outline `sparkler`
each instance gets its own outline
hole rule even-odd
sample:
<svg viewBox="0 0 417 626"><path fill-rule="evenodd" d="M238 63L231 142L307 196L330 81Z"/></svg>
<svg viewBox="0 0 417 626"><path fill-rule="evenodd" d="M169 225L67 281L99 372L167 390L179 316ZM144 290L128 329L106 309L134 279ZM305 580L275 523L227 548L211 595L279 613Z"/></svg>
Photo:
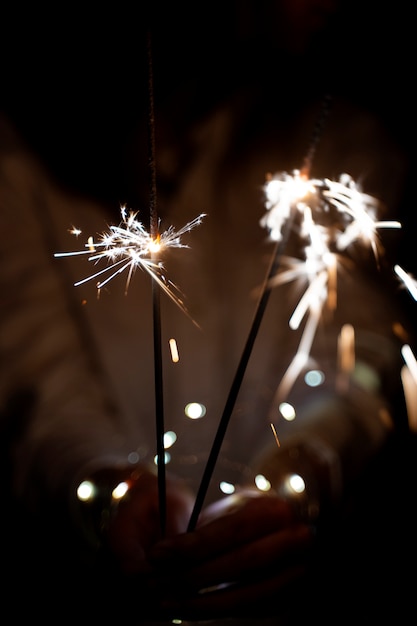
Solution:
<svg viewBox="0 0 417 626"><path fill-rule="evenodd" d="M109 231L101 235L96 243L91 236L85 245L85 249L80 251L55 253L55 257L70 256L88 254L88 260L97 263L103 259L107 261L106 267L75 283L75 287L96 278L98 296L103 287L119 274L127 271L125 295L135 270L139 267L151 275L154 349L154 367L157 463L158 471L158 490L161 533L164 537L166 522L166 496L163 395L160 296L161 289L188 315L187 310L176 286L167 278L163 264L159 259L163 250L170 247L180 248L189 247L181 242L181 236L201 223L204 213L200 215L177 231L171 226L164 232L160 233L160 223L157 213L154 104L153 99L153 78L151 44L151 38L149 32L147 49L148 55L148 84L149 106L148 113L150 181L150 226L149 233L137 217L137 213L121 208L121 222L116 226L110 226ZM81 231L73 226L69 231L78 237Z"/></svg>
<svg viewBox="0 0 417 626"><path fill-rule="evenodd" d="M269 229L270 239L277 242L269 271L263 287L248 338L246 342L205 469L189 524L189 531L195 527L215 464L271 291L273 287L297 279L304 279L308 285L289 321L290 328L298 329L306 315L307 319L298 349L276 392L276 402L286 396L308 361L316 330L324 307L334 311L337 305L337 271L339 266L348 261L347 251L358 243L370 246L377 261L383 250L377 232L382 228L400 228L401 224L396 221L380 221L375 218L380 204L376 198L363 193L355 181L347 174L342 174L338 181L315 179L308 178L308 167L302 171L296 170L291 174L284 172L268 179L264 187L267 211L261 220L260 225ZM303 258L288 257L283 254L295 224L305 254ZM282 269L280 265L287 265L287 269Z"/></svg>
<svg viewBox="0 0 417 626"><path fill-rule="evenodd" d="M190 248L180 240L183 236L201 223L206 214L201 214L176 231L172 225L165 231L154 237L147 231L142 222L137 219L138 212L128 211L124 205L120 208L121 218L119 225L110 225L108 231L101 234L96 241L90 235L82 250L54 253L55 257L86 255L90 261L95 264L104 261L107 266L74 283L75 287L97 278L96 287L99 295L102 288L118 275L127 272L125 288L126 295L134 272L139 268L147 272L158 285L183 312L190 316L179 289L167 276L163 263L155 260L155 253L161 254L166 248ZM70 232L79 238L81 230L73 227Z"/></svg>
<svg viewBox="0 0 417 626"><path fill-rule="evenodd" d="M283 257L283 265L287 265L271 278L271 287L295 280L303 280L307 285L306 289L290 317L289 323L290 329L298 329L303 319L307 316L305 327L296 353L277 389L275 402L280 402L288 394L303 368L307 364L319 321L325 307L331 311L337 307L337 286L338 268L349 263L348 251L358 244L370 247L377 263L383 250L378 234L380 228L402 228L399 221L379 221L376 214L381 205L377 199L364 193L350 175L342 174L337 182L327 179L310 179L296 170L292 174L280 173L269 180L265 186L267 213L261 218L261 226L268 228L271 239L280 241L291 207L296 212L299 237L303 253L303 257Z"/></svg>
<svg viewBox="0 0 417 626"><path fill-rule="evenodd" d="M267 305L272 288L271 280L277 272L288 239L290 234L295 216L293 205L297 196L289 185L284 196L282 204L283 212L280 223L276 227L275 246L272 256L271 261L255 311L254 318L235 373L213 443L197 494L195 503L188 525L189 531L194 529L200 513L228 425L234 408L252 351ZM308 152L304 162L303 172L309 171L316 147L320 137L324 123L329 110L330 96L326 94L322 105L320 115L314 128ZM300 181L305 178L304 174L298 182L293 178L289 179L296 189Z"/></svg>
<svg viewBox="0 0 417 626"><path fill-rule="evenodd" d="M74 283L75 287L105 275L104 280L98 280L96 284L98 295L104 286L117 276L126 271L127 275L125 290L126 295L134 272L139 268L147 272L152 278L152 295L153 311L155 390L157 436L157 455L161 524L162 534L165 529L165 459L163 405L162 360L159 293L161 288L179 308L190 317L177 287L167 277L162 262L156 258L167 248L189 248L181 240L182 236L201 223L205 215L201 214L178 230L171 225L166 231L152 235L137 218L137 213L129 211L123 206L121 210L121 222L117 225L111 225L108 231L102 234L96 242L90 235L83 250L54 253L55 258L82 255L87 255L88 260L96 264L102 261L107 262L106 267ZM78 237L82 232L73 226L70 232Z"/></svg>

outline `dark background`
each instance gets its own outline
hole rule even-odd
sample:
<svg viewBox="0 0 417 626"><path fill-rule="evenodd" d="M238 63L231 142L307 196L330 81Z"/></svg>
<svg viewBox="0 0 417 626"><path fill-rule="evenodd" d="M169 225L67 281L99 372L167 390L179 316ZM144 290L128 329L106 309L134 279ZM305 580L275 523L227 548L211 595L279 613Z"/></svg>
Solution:
<svg viewBox="0 0 417 626"><path fill-rule="evenodd" d="M157 127L159 115L163 115L180 142L183 128L243 85L262 94L262 107L272 109L277 116L293 114L311 98L328 92L352 100L381 118L412 159L414 155L415 84L414 73L414 23L408 2L380 3L326 0L216 1L208 3L163 2L131 3L128 8L110 2L106 8L66 5L2 8L0 45L2 69L0 106L11 116L38 153L62 181L74 188L110 203L129 202L132 206L143 201L137 174L147 157L145 124L148 101L147 35L151 33L154 93Z"/></svg>

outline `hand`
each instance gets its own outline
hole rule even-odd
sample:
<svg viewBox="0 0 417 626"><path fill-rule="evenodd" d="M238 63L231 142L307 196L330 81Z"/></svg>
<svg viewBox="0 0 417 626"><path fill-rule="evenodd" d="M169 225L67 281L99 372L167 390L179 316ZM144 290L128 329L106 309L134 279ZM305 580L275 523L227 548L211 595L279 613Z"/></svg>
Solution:
<svg viewBox="0 0 417 626"><path fill-rule="evenodd" d="M133 473L129 490L127 494L118 505L117 511L110 523L106 533L106 542L113 559L120 570L125 574L144 574L151 570L146 560L146 554L155 543L162 538L162 531L159 507L158 480L155 473L145 467ZM169 537L185 531L189 520L194 500L191 493L180 480L167 474L166 479L166 511L165 536Z"/></svg>
<svg viewBox="0 0 417 626"><path fill-rule="evenodd" d="M185 619L200 619L257 615L262 611L267 615L280 613L290 584L300 580L306 568L308 549L311 545L313 535L309 526L296 521L289 503L275 496L265 495L249 490L226 498L202 512L196 530L167 539L154 546L149 556L162 578L160 591L163 597L162 604L167 614Z"/></svg>

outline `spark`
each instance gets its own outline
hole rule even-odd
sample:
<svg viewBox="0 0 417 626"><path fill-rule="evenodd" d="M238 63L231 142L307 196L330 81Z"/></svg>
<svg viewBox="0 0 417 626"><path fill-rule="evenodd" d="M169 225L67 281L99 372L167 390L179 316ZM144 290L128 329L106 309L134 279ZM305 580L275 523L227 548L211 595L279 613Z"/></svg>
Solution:
<svg viewBox="0 0 417 626"><path fill-rule="evenodd" d="M292 210L295 209L301 219L308 220L307 211L309 210L317 222L319 217L324 222L321 230L325 238L339 250L346 250L349 246L358 241L369 244L377 258L380 247L378 239L378 228L401 228L401 223L397 221L380 221L376 219L377 212L381 207L381 203L373 196L363 193L360 187L349 174L342 174L337 182L329 179L310 179L295 169L292 174L284 172L269 177L264 187L266 198L265 205L267 212L261 219L261 225L269 230L270 239L278 241L282 238L283 228ZM335 215L332 221L332 211Z"/></svg>
<svg viewBox="0 0 417 626"><path fill-rule="evenodd" d="M108 232L103 233L96 242L90 235L83 250L55 253L54 257L88 255L88 260L96 264L103 260L107 262L106 267L74 283L75 287L98 278L96 285L98 294L104 286L121 273L127 272L125 291L127 293L133 274L138 267L147 272L158 284L162 289L180 308L186 312L186 308L179 294L178 288L168 279L162 261L154 261L156 253L161 254L166 248L189 248L181 240L182 236L201 223L206 214L201 214L177 231L171 225L167 230L152 237L141 222L137 218L138 212L127 211L125 206L121 206L121 222L117 225L110 225ZM81 230L73 228L70 232L78 236Z"/></svg>
<svg viewBox="0 0 417 626"><path fill-rule="evenodd" d="M276 429L273 423L270 424L277 446L280 447L280 442L277 433Z"/></svg>
<svg viewBox="0 0 417 626"><path fill-rule="evenodd" d="M345 324L341 330L338 339L338 357L339 365L337 381L337 385L341 391L347 391L349 385L350 377L355 367L355 334L354 327L350 324Z"/></svg>
<svg viewBox="0 0 417 626"><path fill-rule="evenodd" d="M175 363L179 362L179 355L177 343L174 337L169 340L169 345L170 349L172 362Z"/></svg>
<svg viewBox="0 0 417 626"><path fill-rule="evenodd" d="M417 301L417 280L409 273L404 270L400 265L397 264L393 267L396 273L413 298L413 299Z"/></svg>
<svg viewBox="0 0 417 626"><path fill-rule="evenodd" d="M401 228L401 223L395 220L381 221L376 219L377 212L380 207L380 203L376 198L362 192L358 184L348 174L342 174L339 181L331 181L325 178L323 193L324 197L346 218L352 218L344 226L343 230L337 234L336 243L338 250L345 250L352 244L357 241L370 245L377 260L381 248L378 236L378 229L385 228L392 228L397 229Z"/></svg>
<svg viewBox="0 0 417 626"><path fill-rule="evenodd" d="M414 432L417 432L417 360L409 344L403 344L401 351L405 364L401 370L401 376L406 404L408 421L410 429Z"/></svg>
<svg viewBox="0 0 417 626"><path fill-rule="evenodd" d="M305 318L306 322L298 349L277 390L276 401L281 401L290 390L303 369L309 362L311 349L317 328L324 309L333 312L337 306L337 285L339 268L349 263L348 252L356 245L369 246L377 262L383 250L378 235L381 228L402 228L399 221L379 221L376 214L381 207L380 202L374 197L364 193L350 175L342 174L337 182L329 179L311 179L297 169L291 173L282 172L268 178L264 187L266 212L260 220L261 226L268 228L270 240L282 241L285 227L291 215L295 214L298 240L303 251L300 257L283 256L277 272L270 280L270 288L297 280L307 284L304 292L289 319L289 325L292 330L298 329Z"/></svg>
<svg viewBox="0 0 417 626"><path fill-rule="evenodd" d="M409 344L404 344L401 350L401 353L406 364L416 384L417 384L417 361L415 356Z"/></svg>

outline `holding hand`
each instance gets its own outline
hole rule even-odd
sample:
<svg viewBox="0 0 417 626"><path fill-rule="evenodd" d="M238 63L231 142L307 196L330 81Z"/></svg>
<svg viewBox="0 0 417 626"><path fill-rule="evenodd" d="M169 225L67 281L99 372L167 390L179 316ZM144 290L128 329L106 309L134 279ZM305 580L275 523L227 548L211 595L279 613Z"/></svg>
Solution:
<svg viewBox="0 0 417 626"><path fill-rule="evenodd" d="M158 480L157 475L148 466L142 466L133 471L122 471L119 478L114 471L112 483L121 481L127 484L127 492L115 506L103 535L107 549L118 570L124 574L134 574L149 573L151 569L146 560L146 554L157 541L161 540L163 535L159 507ZM185 532L194 501L191 492L187 489L182 481L175 477L166 475L166 512L165 537L169 537Z"/></svg>
<svg viewBox="0 0 417 626"><path fill-rule="evenodd" d="M159 582L163 608L169 614L187 619L199 619L256 614L263 611L267 614L273 610L280 613L280 603L284 601L284 594L280 595L285 589L285 598L290 585L301 578L305 570L308 552L313 536L309 525L295 521L291 506L285 501L275 496L263 495L250 490L226 498L203 511L195 531L172 536L156 544L149 553L149 557L160 576Z"/></svg>

